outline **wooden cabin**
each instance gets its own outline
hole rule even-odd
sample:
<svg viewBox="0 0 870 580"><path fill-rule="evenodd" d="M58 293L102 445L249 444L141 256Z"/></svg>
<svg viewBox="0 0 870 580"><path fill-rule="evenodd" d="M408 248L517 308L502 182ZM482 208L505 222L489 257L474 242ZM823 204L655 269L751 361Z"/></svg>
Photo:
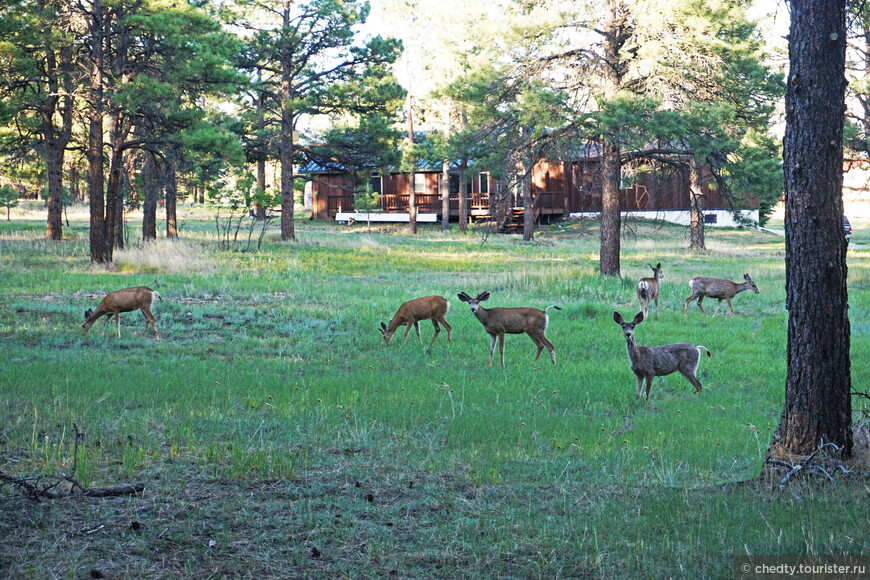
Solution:
<svg viewBox="0 0 870 580"><path fill-rule="evenodd" d="M541 161L533 168L532 185L536 221L560 218L573 214L594 213L601 211L600 158L585 158L574 161L555 162ZM620 205L623 211L660 214L660 218L667 219L667 212L686 213L690 210L689 177L686 172L675 172L668 178L642 174L635 182L625 181L620 192ZM335 171L325 171L309 166L299 170L312 182L312 219L335 219L338 214L354 211L354 193L361 185L353 183L349 176ZM488 171L468 175L468 214L471 219L490 219L494 215L490 203L503 198L513 213L513 219L521 223L523 210L522 195L517 186L507 193L505 184L492 178ZM392 172L370 178L371 188L379 194L377 212L407 214L410 187L408 173ZM440 169L421 167L415 173L414 187L418 214L435 214L440 221L442 212L441 189L442 173ZM707 167L702 175L705 215L718 211L727 214L731 210L724 196L711 186L714 182L711 171ZM456 221L459 216L459 171L452 167L449 175L450 219ZM716 220L708 220L711 225L717 225Z"/></svg>

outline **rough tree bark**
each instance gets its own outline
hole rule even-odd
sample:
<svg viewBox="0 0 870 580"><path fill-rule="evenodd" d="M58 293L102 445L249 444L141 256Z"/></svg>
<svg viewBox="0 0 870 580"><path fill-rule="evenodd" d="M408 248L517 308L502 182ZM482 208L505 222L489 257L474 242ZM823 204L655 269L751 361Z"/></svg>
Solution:
<svg viewBox="0 0 870 580"><path fill-rule="evenodd" d="M103 57L104 13L101 0L92 0L91 7L90 38L90 75L89 102L90 112L87 156L89 168L88 190L90 211L90 252L91 260L98 263L111 262L112 256L106 239L104 210L105 212L103 156L103 83L102 75Z"/></svg>
<svg viewBox="0 0 870 580"><path fill-rule="evenodd" d="M281 132L279 150L281 169L281 241L296 241L294 218L294 181L293 170L294 148L293 135L294 113L292 106L292 48L289 42L282 52L281 63ZM285 28L289 29L291 0L284 0L283 7L283 23Z"/></svg>
<svg viewBox="0 0 870 580"><path fill-rule="evenodd" d="M157 210L157 203L159 195L159 190L156 165L154 154L150 151L143 151L144 159L142 170L143 187L144 191L143 212L143 241L156 240L157 236L156 220Z"/></svg>
<svg viewBox="0 0 870 580"><path fill-rule="evenodd" d="M407 100L407 133L408 145L410 153L409 160L409 171L408 175L409 179L409 234L417 234L417 212L416 201L415 178L415 161L413 153L414 139L412 100L411 92L409 90Z"/></svg>
<svg viewBox="0 0 870 580"><path fill-rule="evenodd" d="M167 150L162 166L163 170L163 180L165 187L166 234L168 239L178 238L177 221L177 198L178 186L177 177L175 169L175 162L174 151Z"/></svg>
<svg viewBox="0 0 870 580"><path fill-rule="evenodd" d="M820 446L821 441L837 443L844 458L850 456L852 448L851 417L850 336L846 280L846 244L843 231L842 183L845 43L845 0L790 0L791 20L789 40L790 67L786 96L786 130L784 142L786 257L786 305L789 312L785 406L768 453L775 458L788 454L807 455Z"/></svg>

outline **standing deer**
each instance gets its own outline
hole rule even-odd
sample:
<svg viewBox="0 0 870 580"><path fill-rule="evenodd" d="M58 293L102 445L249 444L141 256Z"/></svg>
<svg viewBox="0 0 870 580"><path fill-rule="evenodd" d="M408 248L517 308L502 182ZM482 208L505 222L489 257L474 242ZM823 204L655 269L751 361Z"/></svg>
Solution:
<svg viewBox="0 0 870 580"><path fill-rule="evenodd" d="M451 304L444 298L440 296L427 296L408 301L402 304L388 325L381 322L380 330L388 346L396 331L402 324L406 326L403 341L404 345L411 327L413 325L420 340L421 347L423 343L420 330L419 320L432 319L435 331L429 346L431 347L440 332L439 321L446 329L449 343L451 339L451 326L444 320Z"/></svg>
<svg viewBox="0 0 870 580"><path fill-rule="evenodd" d="M661 263L657 263L656 267L648 264L653 271L653 278L644 277L638 282L636 292L645 318L648 317L648 309L651 299L655 302L657 318L658 317L659 281L663 277Z"/></svg>
<svg viewBox="0 0 870 580"><path fill-rule="evenodd" d="M501 366L504 367L504 335L526 333L537 347L537 353L534 360L537 361L544 347L548 348L553 364L555 365L555 352L554 345L544 336L548 323L547 309L552 308L562 310L557 306L549 306L544 310L533 308L495 308L487 309L481 306L480 302L487 300L491 295L486 290L473 299L464 291L457 295L462 302L468 302L472 312L482 324L491 338L489 364L491 368L496 339L498 339L501 358Z"/></svg>
<svg viewBox="0 0 870 580"><path fill-rule="evenodd" d="M739 284L723 279L707 277L695 277L689 283L691 291L691 296L686 299L685 303L684 314L686 314L688 309L688 304L693 300L697 299L697 304L700 310L707 315L709 314L702 308L702 301L704 297L714 298L718 299L717 307L713 314L717 314L723 299L726 300L732 315L734 314L731 300L739 293L745 290L751 289L755 294L759 294L759 290L747 272L744 276L745 282Z"/></svg>
<svg viewBox="0 0 870 580"><path fill-rule="evenodd" d="M146 319L145 328L142 335L144 338L150 323L153 328L155 340L159 340L156 324L156 319L150 309L154 295L163 300L159 293L146 286L139 286L111 292L106 295L95 310L89 308L85 313L85 320L82 326L83 334L87 334L90 328L96 320L103 316L107 316L103 326L103 333L112 315L114 315L119 339L121 338L120 327L120 313L141 310Z"/></svg>
<svg viewBox="0 0 870 580"><path fill-rule="evenodd" d="M648 400L653 378L657 376L666 376L678 370L695 388L698 395L702 391L702 386L696 375L700 357L700 349L704 349L710 357L710 351L702 346L695 346L685 343L678 343L655 347L637 345L634 335L634 328L644 320L643 312L638 313L631 323L626 323L618 312L613 311L613 320L622 327L626 341L630 367L637 379L637 388L636 401L640 398L644 381L646 385L645 399Z"/></svg>

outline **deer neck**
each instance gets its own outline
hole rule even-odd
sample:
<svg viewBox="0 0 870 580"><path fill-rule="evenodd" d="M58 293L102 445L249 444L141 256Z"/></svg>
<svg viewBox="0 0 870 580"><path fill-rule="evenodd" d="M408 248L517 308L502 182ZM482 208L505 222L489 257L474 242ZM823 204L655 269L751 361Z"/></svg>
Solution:
<svg viewBox="0 0 870 580"><path fill-rule="evenodd" d="M748 290L751 286L749 282L744 282L736 285L735 294L737 294L743 291Z"/></svg>
<svg viewBox="0 0 870 580"><path fill-rule="evenodd" d="M633 362L636 360L638 346L635 339L633 335L626 337L626 342L629 359Z"/></svg>
<svg viewBox="0 0 870 580"><path fill-rule="evenodd" d="M479 306L475 313L474 313L478 320L486 327L489 321L489 311L483 307Z"/></svg>

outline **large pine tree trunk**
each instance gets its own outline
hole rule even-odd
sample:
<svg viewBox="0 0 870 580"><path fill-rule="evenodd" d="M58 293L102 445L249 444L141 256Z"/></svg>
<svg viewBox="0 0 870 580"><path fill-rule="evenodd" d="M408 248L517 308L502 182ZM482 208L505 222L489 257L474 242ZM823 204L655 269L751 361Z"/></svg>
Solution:
<svg viewBox="0 0 870 580"><path fill-rule="evenodd" d="M619 189L621 177L621 167L620 150L605 140L602 144L602 198L600 242L600 273L604 275L620 276L620 241L621 219L619 201Z"/></svg>
<svg viewBox="0 0 870 580"><path fill-rule="evenodd" d="M159 195L158 181L156 174L156 164L154 156L150 151L144 151L144 161L142 169L142 175L144 191L143 216L143 241L156 240L157 236L156 231L156 225L157 203Z"/></svg>
<svg viewBox="0 0 870 580"><path fill-rule="evenodd" d="M266 185L265 152L259 152L257 160L257 189L258 199L256 205L256 219L263 220L266 218L266 210L265 193ZM261 139L265 133L265 92L261 92L257 102L257 120L258 132ZM265 145L260 145L261 148L265 149Z"/></svg>
<svg viewBox="0 0 870 580"><path fill-rule="evenodd" d="M415 161L413 152L414 142L413 112L412 109L412 97L409 90L407 101L407 137L410 154L409 161L409 171L408 175L409 179L409 234L417 234L417 212L415 182Z"/></svg>
<svg viewBox="0 0 870 580"><path fill-rule="evenodd" d="M523 164L522 195L524 212L523 227L523 241L532 241L534 236L534 225L535 221L534 210L534 201L532 195L532 178L533 162L530 157L530 152L528 152Z"/></svg>
<svg viewBox="0 0 870 580"><path fill-rule="evenodd" d="M177 222L177 201L178 183L175 168L174 151L168 151L164 161L164 172L165 196L166 230L167 238L173 239L178 237Z"/></svg>
<svg viewBox="0 0 870 580"><path fill-rule="evenodd" d="M292 90L292 49L288 42L282 53L281 108L281 131L279 149L281 172L281 241L296 241L294 217L294 185L293 166L294 152L293 134L294 112L291 106ZM283 17L284 27L289 30L290 26L290 0L284 0Z"/></svg>
<svg viewBox="0 0 870 580"><path fill-rule="evenodd" d="M464 233L467 232L468 216L469 218L468 207L467 170L468 166L468 158L463 158L460 163L459 174L459 191L458 195L459 211L459 231Z"/></svg>
<svg viewBox="0 0 870 580"><path fill-rule="evenodd" d="M46 140L46 157L48 184L48 212L46 232L48 239L63 240L62 223L63 201L63 182L62 175L65 144L60 143L53 135L50 139Z"/></svg>
<svg viewBox="0 0 870 580"><path fill-rule="evenodd" d="M621 219L619 203L619 195L621 176L621 152L618 144L608 141L608 136L604 135L601 142L602 154L602 192L600 262L600 271L602 275L620 276L620 239ZM609 101L615 99L620 91L624 68L620 52L625 39L626 13L620 0L607 0L604 7L605 13L604 31L602 35L604 59L603 69L603 97Z"/></svg>
<svg viewBox="0 0 870 580"><path fill-rule="evenodd" d="M821 441L837 443L846 458L852 453L851 420L850 334L846 281L846 244L843 231L842 180L844 101L845 25L845 0L791 0L791 22L789 46L790 67L786 97L786 130L784 142L786 257L786 305L789 312L787 358L788 366L784 410L769 451L774 458L785 454L807 455L819 446Z"/></svg>
<svg viewBox="0 0 870 580"><path fill-rule="evenodd" d="M90 111L88 145L87 153L89 168L88 190L90 210L90 252L91 260L98 263L111 262L111 253L106 239L104 183L103 126L103 81L102 77L103 61L103 24L104 14L100 0L92 0L92 6L90 50L90 77L89 100Z"/></svg>
<svg viewBox="0 0 870 580"><path fill-rule="evenodd" d="M701 170L701 165L694 157L689 161L690 183L690 250L703 251L707 248L705 246L704 203L704 197L702 189Z"/></svg>

